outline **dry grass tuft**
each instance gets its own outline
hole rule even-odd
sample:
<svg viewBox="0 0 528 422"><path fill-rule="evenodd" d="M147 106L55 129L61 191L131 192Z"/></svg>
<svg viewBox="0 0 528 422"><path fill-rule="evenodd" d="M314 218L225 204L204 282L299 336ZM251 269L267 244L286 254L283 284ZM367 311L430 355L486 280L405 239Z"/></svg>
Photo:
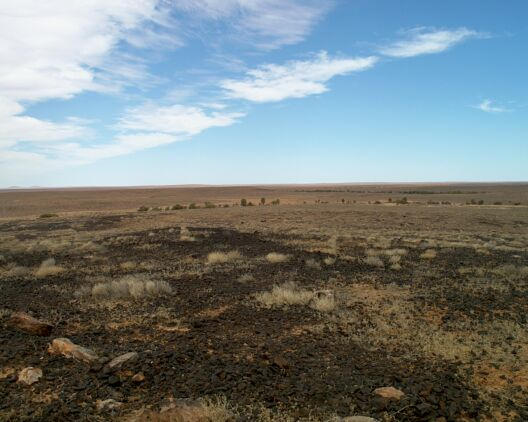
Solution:
<svg viewBox="0 0 528 422"><path fill-rule="evenodd" d="M254 281L255 279L253 275L249 274L245 274L238 277L237 281L243 284Z"/></svg>
<svg viewBox="0 0 528 422"><path fill-rule="evenodd" d="M335 258L330 257L326 257L323 262L324 262L325 265L330 266L334 264L336 260Z"/></svg>
<svg viewBox="0 0 528 422"><path fill-rule="evenodd" d="M180 240L183 241L193 241L197 240L193 237L187 227L183 226L182 226L180 230Z"/></svg>
<svg viewBox="0 0 528 422"><path fill-rule="evenodd" d="M135 262L131 261L127 261L119 264L120 268L127 271L135 269L137 265L136 264Z"/></svg>
<svg viewBox="0 0 528 422"><path fill-rule="evenodd" d="M26 268L28 267L20 266L13 265L9 267L5 274L6 276L11 277L23 277L30 273L30 269Z"/></svg>
<svg viewBox="0 0 528 422"><path fill-rule="evenodd" d="M288 282L281 285L275 285L270 292L263 292L255 294L255 299L266 307L289 305L308 305L314 296L313 292L299 288L295 283Z"/></svg>
<svg viewBox="0 0 528 422"><path fill-rule="evenodd" d="M279 253L273 252L270 253L266 255L266 260L271 263L281 263L286 262L291 258L287 255Z"/></svg>
<svg viewBox="0 0 528 422"><path fill-rule="evenodd" d="M208 254L207 259L207 263L210 264L221 264L241 259L242 258L241 254L237 251L231 251L226 253L222 252L213 252Z"/></svg>
<svg viewBox="0 0 528 422"><path fill-rule="evenodd" d="M321 269L321 266L319 262L312 258L308 259L305 262L306 267L314 269Z"/></svg>
<svg viewBox="0 0 528 422"><path fill-rule="evenodd" d="M226 422L234 420L234 413L229 409L226 400L200 400L200 401L189 403L171 403L163 408L160 412L155 412L151 410L144 410L133 416L126 419L130 422Z"/></svg>
<svg viewBox="0 0 528 422"><path fill-rule="evenodd" d="M381 268L384 267L384 263L383 262L379 257L375 256L368 256L367 258L363 259L363 262L368 265L373 267L377 267Z"/></svg>
<svg viewBox="0 0 528 422"><path fill-rule="evenodd" d="M41 263L39 269L35 272L35 276L38 278L43 278L52 275L56 275L64 271L62 267L55 265L55 259L53 258L49 258Z"/></svg>
<svg viewBox="0 0 528 422"><path fill-rule="evenodd" d="M425 252L420 255L420 258L425 259L434 259L437 255L436 250L432 249L427 249Z"/></svg>
<svg viewBox="0 0 528 422"><path fill-rule="evenodd" d="M164 281L153 281L141 276L126 276L126 277L108 282L95 284L89 292L93 298L110 299L138 299L144 297L151 297L168 295L172 293L172 289L168 283Z"/></svg>
<svg viewBox="0 0 528 422"><path fill-rule="evenodd" d="M310 305L310 307L318 311L325 313L333 311L336 307L336 303L335 299L333 295L323 295L325 296L315 297Z"/></svg>

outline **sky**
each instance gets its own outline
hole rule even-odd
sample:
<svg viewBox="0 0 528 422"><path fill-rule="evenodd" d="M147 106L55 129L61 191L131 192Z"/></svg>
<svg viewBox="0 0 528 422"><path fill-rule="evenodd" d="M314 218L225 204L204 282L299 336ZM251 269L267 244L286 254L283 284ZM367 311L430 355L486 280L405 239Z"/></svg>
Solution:
<svg viewBox="0 0 528 422"><path fill-rule="evenodd" d="M446 0L117 0L1 0L0 5L0 186L131 186L146 185L489 181L528 181L528 1Z"/></svg>

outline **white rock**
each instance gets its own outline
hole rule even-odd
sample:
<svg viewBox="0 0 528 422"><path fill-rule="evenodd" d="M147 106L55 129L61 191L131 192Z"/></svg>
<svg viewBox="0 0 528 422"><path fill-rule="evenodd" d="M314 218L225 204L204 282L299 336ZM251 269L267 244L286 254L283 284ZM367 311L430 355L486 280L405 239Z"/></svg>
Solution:
<svg viewBox="0 0 528 422"><path fill-rule="evenodd" d="M97 400L96 402L96 406L99 411L106 410L113 410L118 408L124 404L113 399L107 399L105 400Z"/></svg>
<svg viewBox="0 0 528 422"><path fill-rule="evenodd" d="M31 385L38 381L41 378L43 374L42 370L39 368L30 367L26 367L19 372L18 377L18 382L28 385Z"/></svg>
<svg viewBox="0 0 528 422"><path fill-rule="evenodd" d="M404 392L395 388L391 386L392 387L382 387L375 389L373 393L378 396L389 399L398 400L400 400L405 394Z"/></svg>
<svg viewBox="0 0 528 422"><path fill-rule="evenodd" d="M108 368L112 369L116 369L121 367L125 362L134 360L138 357L138 353L134 352L129 352L115 358L107 364Z"/></svg>

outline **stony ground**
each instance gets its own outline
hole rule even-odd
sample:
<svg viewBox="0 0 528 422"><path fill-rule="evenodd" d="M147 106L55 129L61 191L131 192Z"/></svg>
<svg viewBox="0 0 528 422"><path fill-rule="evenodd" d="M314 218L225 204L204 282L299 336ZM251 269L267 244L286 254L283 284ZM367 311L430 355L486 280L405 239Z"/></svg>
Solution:
<svg viewBox="0 0 528 422"><path fill-rule="evenodd" d="M328 421L354 415L369 416L381 421L409 421L528 420L528 211L520 207L504 210L466 207L457 214L448 207L403 206L285 206L230 210L217 209L83 215L4 220L0 225L0 343L0 420L153 420ZM34 336L13 327L9 317L17 310L54 325L50 336ZM48 352L48 346L55 338L67 338L98 356L89 362ZM182 406L180 399L201 405L202 419L175 415L161 420L160 409ZM42 376L30 386L18 381L21 369L29 367L42 369ZM374 392L380 387L394 387L405 395L390 399ZM130 351L138 354L118 367L110 368L109 361Z"/></svg>

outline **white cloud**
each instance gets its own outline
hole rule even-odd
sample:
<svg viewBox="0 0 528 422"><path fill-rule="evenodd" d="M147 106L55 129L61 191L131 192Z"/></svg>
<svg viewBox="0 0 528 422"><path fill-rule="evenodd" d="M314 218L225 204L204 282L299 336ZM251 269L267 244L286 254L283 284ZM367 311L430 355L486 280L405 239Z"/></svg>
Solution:
<svg viewBox="0 0 528 422"><path fill-rule="evenodd" d="M29 116L23 115L24 109L19 103L0 97L0 148L4 148L13 146L20 142L46 142L59 141L87 135L89 131L84 125L82 121L68 120L68 123L58 123L37 119Z"/></svg>
<svg viewBox="0 0 528 422"><path fill-rule="evenodd" d="M96 0L46 0L18 0L14 2L4 2L0 16L0 55L2 59L0 70L0 95L18 101L37 101L53 98L69 98L85 90L96 90L103 89L99 75L107 65L106 60L121 41L139 39L139 33L144 30L152 32L151 25L165 25L167 12L158 7L158 0L145 0L141 1L127 0L118 1Z"/></svg>
<svg viewBox="0 0 528 422"><path fill-rule="evenodd" d="M405 39L396 42L386 47L380 49L380 53L387 56L402 58L411 57L426 54L440 53L466 40L473 38L481 38L487 35L473 30L468 29L464 27L450 30L448 29L439 30L421 27L405 31Z"/></svg>
<svg viewBox="0 0 528 422"><path fill-rule="evenodd" d="M283 65L268 64L247 72L247 77L241 80L229 79L221 82L221 87L225 90L228 97L248 100L255 102L275 102L290 98L300 98L315 94L319 94L328 91L326 84L333 77L367 69L371 67L377 62L378 58L373 56L369 57L347 58L330 58L327 53L323 51L310 60L304 61L290 61Z"/></svg>
<svg viewBox="0 0 528 422"><path fill-rule="evenodd" d="M221 21L227 21L227 27L239 33L238 39L246 42L250 42L263 49L273 49L285 45L295 44L304 40L314 26L334 4L333 0L320 1L316 0L179 0L174 4L178 8L189 12L197 17Z"/></svg>
<svg viewBox="0 0 528 422"><path fill-rule="evenodd" d="M493 105L493 101L489 99L485 99L479 104L473 107L487 113L500 113L509 112L512 110L510 109L497 105Z"/></svg>
<svg viewBox="0 0 528 422"><path fill-rule="evenodd" d="M129 109L119 122L118 127L125 130L144 131L156 131L173 134L181 136L190 136L195 135L211 127L219 127L228 126L236 122L238 118L243 117L244 113L230 112L220 112L214 111L210 113L205 112L203 108L181 105L163 106L159 106L151 104L146 104L136 108Z"/></svg>

